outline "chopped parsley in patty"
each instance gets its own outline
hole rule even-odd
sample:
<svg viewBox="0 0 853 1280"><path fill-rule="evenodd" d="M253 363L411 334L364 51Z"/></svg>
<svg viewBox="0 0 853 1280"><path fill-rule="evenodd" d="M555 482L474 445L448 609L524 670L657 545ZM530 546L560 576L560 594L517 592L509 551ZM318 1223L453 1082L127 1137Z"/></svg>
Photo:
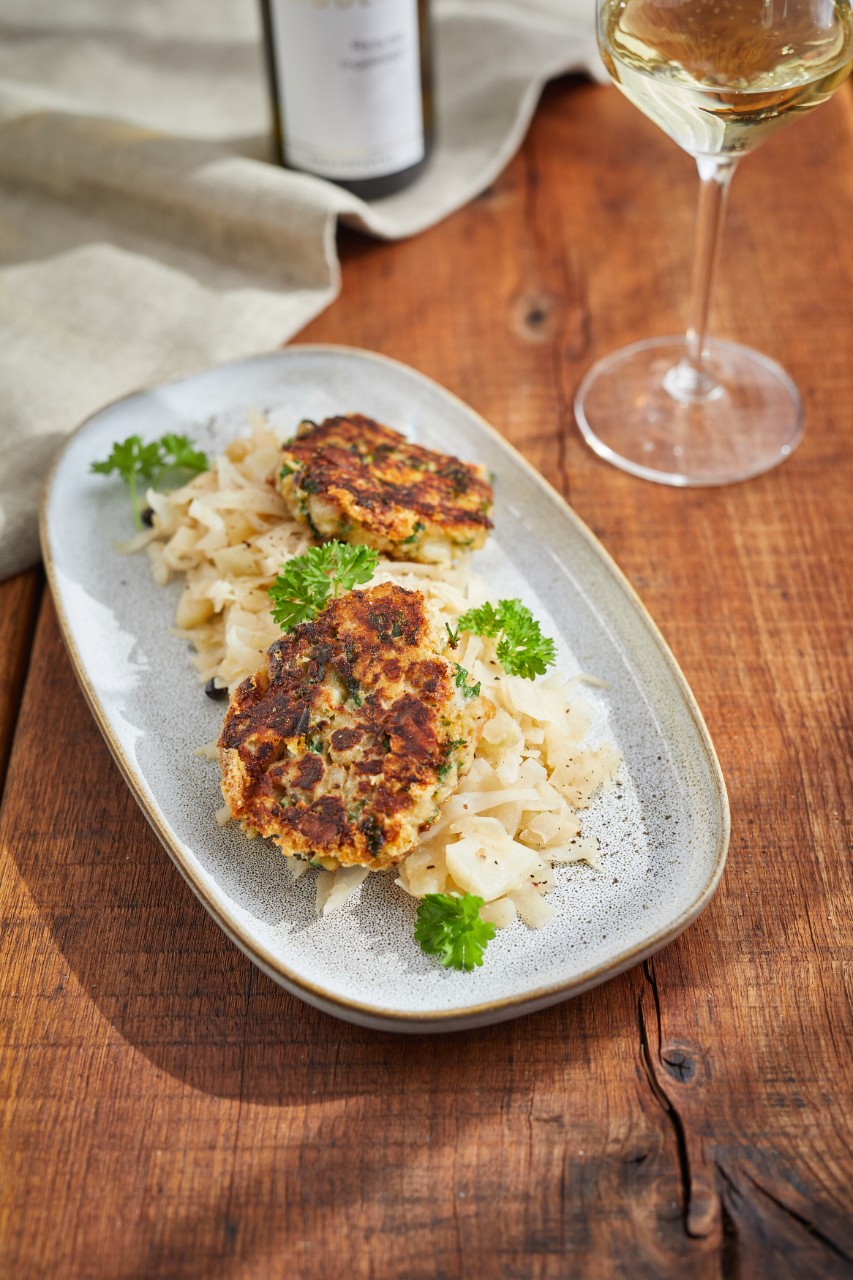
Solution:
<svg viewBox="0 0 853 1280"><path fill-rule="evenodd" d="M308 524L321 540L332 538L365 544L394 559L440 562L483 546L492 527L493 494L484 468L408 442L404 436L362 415L332 417L320 424L302 422L295 437L284 445L276 484L296 518Z"/></svg>
<svg viewBox="0 0 853 1280"><path fill-rule="evenodd" d="M494 712L486 698L465 698L456 685L453 667L442 655L443 643L421 593L388 582L362 591L351 591L331 602L315 620L297 625L268 649L265 665L234 691L219 740L223 793L232 815L246 827L274 840L287 855L383 869L394 865L414 847L420 833L435 820L440 806L469 768L484 725Z"/></svg>

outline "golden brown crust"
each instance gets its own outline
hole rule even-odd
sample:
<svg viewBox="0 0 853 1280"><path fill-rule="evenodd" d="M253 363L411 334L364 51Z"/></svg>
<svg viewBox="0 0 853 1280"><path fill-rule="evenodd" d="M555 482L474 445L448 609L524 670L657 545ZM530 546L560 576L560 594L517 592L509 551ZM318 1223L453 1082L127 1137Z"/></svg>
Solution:
<svg viewBox="0 0 853 1280"><path fill-rule="evenodd" d="M269 648L265 666L235 689L219 740L223 792L233 817L277 842L285 853L308 858L333 858L342 864L363 864L379 869L393 865L414 846L419 832L433 821L440 805L470 765L484 723L494 711L485 699L464 700L455 684L452 669L440 653L423 596L388 582L335 599L316 620L296 627Z"/></svg>
<svg viewBox="0 0 853 1280"><path fill-rule="evenodd" d="M493 494L484 469L408 442L403 436L363 415L331 417L320 424L302 422L296 437L284 446L277 485L297 518L309 523L322 538L334 537L365 543L394 558L435 560L483 546L490 530Z"/></svg>

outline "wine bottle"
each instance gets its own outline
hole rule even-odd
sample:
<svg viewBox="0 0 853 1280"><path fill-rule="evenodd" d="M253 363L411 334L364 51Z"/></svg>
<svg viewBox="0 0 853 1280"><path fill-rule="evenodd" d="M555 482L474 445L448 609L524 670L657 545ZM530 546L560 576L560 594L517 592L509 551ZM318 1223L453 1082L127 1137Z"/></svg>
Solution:
<svg viewBox="0 0 853 1280"><path fill-rule="evenodd" d="M326 178L369 200L388 195L408 185L424 169L433 141L431 53L428 0L261 0L267 69L269 75L277 158L286 166Z"/></svg>

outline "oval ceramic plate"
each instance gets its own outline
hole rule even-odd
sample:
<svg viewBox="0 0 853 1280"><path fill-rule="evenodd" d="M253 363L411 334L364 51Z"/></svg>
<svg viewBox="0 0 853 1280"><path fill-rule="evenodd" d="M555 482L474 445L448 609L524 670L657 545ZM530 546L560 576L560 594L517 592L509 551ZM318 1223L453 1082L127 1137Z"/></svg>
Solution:
<svg viewBox="0 0 853 1280"><path fill-rule="evenodd" d="M56 463L42 503L42 543L53 595L78 678L119 767L175 864L218 924L253 961L288 990L325 1011L367 1026L408 1031L435 1031L498 1021L561 1001L618 973L673 939L707 905L724 867L729 825L727 800L718 762L696 703L654 624L613 562L559 496L475 413L427 378L386 358L346 348L297 346L277 354L244 361L132 396L97 413L73 436ZM387 875L372 875L340 912L320 919L315 915L313 872L293 883L277 850L259 839L248 843L233 824L221 830L212 816L221 803L216 765L193 754L194 748L216 738L224 708L205 697L196 680L185 644L170 634L179 586L160 588L151 579L146 555L121 556L114 546L131 532L127 494L120 482L90 474L90 464L131 433L153 440L167 431L186 432L211 454L248 429L247 414L261 412L287 435L301 419L358 411L395 427L426 446L486 464L495 475L495 534L473 565L501 596L520 595L558 642L560 667L569 675L585 672L605 684L584 694L597 711L590 739L611 738L623 754L622 785L601 794L585 816L584 830L600 839L604 872L578 863L558 870L554 921L537 932L519 923L500 932L488 948L483 967L470 973L445 971L412 940L415 904Z"/></svg>

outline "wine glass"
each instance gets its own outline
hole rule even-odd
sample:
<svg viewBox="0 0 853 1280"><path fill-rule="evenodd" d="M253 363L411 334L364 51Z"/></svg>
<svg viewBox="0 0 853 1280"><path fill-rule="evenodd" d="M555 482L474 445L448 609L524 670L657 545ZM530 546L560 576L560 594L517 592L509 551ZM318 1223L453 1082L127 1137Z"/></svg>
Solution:
<svg viewBox="0 0 853 1280"><path fill-rule="evenodd" d="M802 435L802 405L791 377L770 359L740 345L707 337L709 305L727 192L738 161L782 125L825 101L848 75L853 64L853 17L850 0L598 0L598 36L605 67L622 92L698 163L701 197L687 334L637 342L600 360L586 375L576 395L575 414L584 438L599 455L632 474L675 486L710 485L745 479L773 467L791 453Z"/></svg>

